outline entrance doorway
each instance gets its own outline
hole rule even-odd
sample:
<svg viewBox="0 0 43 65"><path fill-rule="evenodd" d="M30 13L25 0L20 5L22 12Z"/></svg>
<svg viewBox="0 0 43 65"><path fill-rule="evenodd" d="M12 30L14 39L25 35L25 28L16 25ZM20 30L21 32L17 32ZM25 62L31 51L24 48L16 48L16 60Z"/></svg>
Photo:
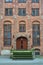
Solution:
<svg viewBox="0 0 43 65"><path fill-rule="evenodd" d="M18 39L17 37L16 44L16 49L19 50L26 50L27 48L27 38L23 37L19 37Z"/></svg>

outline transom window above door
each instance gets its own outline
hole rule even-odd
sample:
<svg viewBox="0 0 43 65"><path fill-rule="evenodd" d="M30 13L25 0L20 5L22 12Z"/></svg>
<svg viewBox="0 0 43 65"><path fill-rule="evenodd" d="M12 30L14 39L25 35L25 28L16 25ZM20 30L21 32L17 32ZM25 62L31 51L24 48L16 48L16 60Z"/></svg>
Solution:
<svg viewBox="0 0 43 65"><path fill-rule="evenodd" d="M5 0L6 3L10 3L14 0Z"/></svg>

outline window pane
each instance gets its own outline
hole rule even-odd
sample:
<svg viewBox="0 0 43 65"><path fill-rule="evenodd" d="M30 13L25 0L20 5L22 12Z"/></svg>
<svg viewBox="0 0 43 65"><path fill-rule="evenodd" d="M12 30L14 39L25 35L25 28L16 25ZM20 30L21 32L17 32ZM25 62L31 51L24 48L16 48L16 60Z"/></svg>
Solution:
<svg viewBox="0 0 43 65"><path fill-rule="evenodd" d="M39 16L39 8L32 8L32 16Z"/></svg>
<svg viewBox="0 0 43 65"><path fill-rule="evenodd" d="M36 0L36 3L39 3L39 0Z"/></svg>
<svg viewBox="0 0 43 65"><path fill-rule="evenodd" d="M5 0L5 2L12 2L12 0Z"/></svg>
<svg viewBox="0 0 43 65"><path fill-rule="evenodd" d="M10 45L11 43L11 24L4 24L4 45Z"/></svg>
<svg viewBox="0 0 43 65"><path fill-rule="evenodd" d="M32 3L39 3L39 0L32 0Z"/></svg>
<svg viewBox="0 0 43 65"><path fill-rule="evenodd" d="M11 40L10 39L6 39L5 41L4 39L4 45L7 45L5 46L10 45L11 45Z"/></svg>
<svg viewBox="0 0 43 65"><path fill-rule="evenodd" d="M13 9L11 8L5 8L5 15L8 16L12 16L13 14Z"/></svg>
<svg viewBox="0 0 43 65"><path fill-rule="evenodd" d="M35 0L32 0L33 3L35 3Z"/></svg>
<svg viewBox="0 0 43 65"><path fill-rule="evenodd" d="M40 28L38 24L33 24L33 29L34 31L38 31Z"/></svg>
<svg viewBox="0 0 43 65"><path fill-rule="evenodd" d="M39 9L37 7L36 10L35 15L38 16L39 16Z"/></svg>
<svg viewBox="0 0 43 65"><path fill-rule="evenodd" d="M5 34L4 32L4 37L7 38L11 38L11 33L10 32L6 32Z"/></svg>
<svg viewBox="0 0 43 65"><path fill-rule="evenodd" d="M26 0L18 0L19 3L26 3Z"/></svg>
<svg viewBox="0 0 43 65"><path fill-rule="evenodd" d="M36 54L34 55L40 55L40 52L38 51L34 53Z"/></svg>
<svg viewBox="0 0 43 65"><path fill-rule="evenodd" d="M8 15L8 9L6 7L5 11L5 15Z"/></svg>
<svg viewBox="0 0 43 65"><path fill-rule="evenodd" d="M26 30L25 24L20 24L19 27L19 31L21 32L25 32Z"/></svg>
<svg viewBox="0 0 43 65"><path fill-rule="evenodd" d="M38 24L33 24L33 45L35 46L40 45L40 25Z"/></svg>
<svg viewBox="0 0 43 65"><path fill-rule="evenodd" d="M18 11L18 15L21 16L25 16L26 14L26 8L19 8Z"/></svg>
<svg viewBox="0 0 43 65"><path fill-rule="evenodd" d="M9 10L9 15L13 15L13 12L11 7Z"/></svg>
<svg viewBox="0 0 43 65"><path fill-rule="evenodd" d="M32 16L35 16L35 11L32 7Z"/></svg>

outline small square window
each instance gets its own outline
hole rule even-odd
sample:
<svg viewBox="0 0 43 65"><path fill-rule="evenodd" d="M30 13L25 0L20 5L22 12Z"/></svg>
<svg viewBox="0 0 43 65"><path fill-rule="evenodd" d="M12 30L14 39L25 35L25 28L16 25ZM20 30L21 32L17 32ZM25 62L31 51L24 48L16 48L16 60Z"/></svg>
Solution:
<svg viewBox="0 0 43 65"><path fill-rule="evenodd" d="M26 8L19 8L18 11L18 15L21 16L26 16Z"/></svg>
<svg viewBox="0 0 43 65"><path fill-rule="evenodd" d="M5 16L12 16L13 14L13 9L11 8L5 8Z"/></svg>
<svg viewBox="0 0 43 65"><path fill-rule="evenodd" d="M39 8L32 8L32 16L39 16Z"/></svg>

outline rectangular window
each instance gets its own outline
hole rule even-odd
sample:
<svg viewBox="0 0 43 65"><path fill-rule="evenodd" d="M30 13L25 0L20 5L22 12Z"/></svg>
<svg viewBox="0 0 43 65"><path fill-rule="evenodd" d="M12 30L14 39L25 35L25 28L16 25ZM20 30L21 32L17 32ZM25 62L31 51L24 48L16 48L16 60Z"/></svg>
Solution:
<svg viewBox="0 0 43 65"><path fill-rule="evenodd" d="M12 3L13 0L5 0L6 3Z"/></svg>
<svg viewBox="0 0 43 65"><path fill-rule="evenodd" d="M26 16L26 8L19 8L18 11L18 15L21 16Z"/></svg>
<svg viewBox="0 0 43 65"><path fill-rule="evenodd" d="M39 16L39 8L32 8L32 16Z"/></svg>
<svg viewBox="0 0 43 65"><path fill-rule="evenodd" d="M25 24L19 24L19 32L25 32L26 31L26 27Z"/></svg>
<svg viewBox="0 0 43 65"><path fill-rule="evenodd" d="M11 45L11 24L4 24L4 45L6 46L7 45Z"/></svg>
<svg viewBox="0 0 43 65"><path fill-rule="evenodd" d="M18 0L19 3L26 3L26 0Z"/></svg>
<svg viewBox="0 0 43 65"><path fill-rule="evenodd" d="M39 0L32 0L32 3L39 3Z"/></svg>
<svg viewBox="0 0 43 65"><path fill-rule="evenodd" d="M33 24L33 46L39 46L40 44L40 25L38 24Z"/></svg>
<svg viewBox="0 0 43 65"><path fill-rule="evenodd" d="M13 14L13 9L11 8L5 8L5 16L12 16Z"/></svg>

